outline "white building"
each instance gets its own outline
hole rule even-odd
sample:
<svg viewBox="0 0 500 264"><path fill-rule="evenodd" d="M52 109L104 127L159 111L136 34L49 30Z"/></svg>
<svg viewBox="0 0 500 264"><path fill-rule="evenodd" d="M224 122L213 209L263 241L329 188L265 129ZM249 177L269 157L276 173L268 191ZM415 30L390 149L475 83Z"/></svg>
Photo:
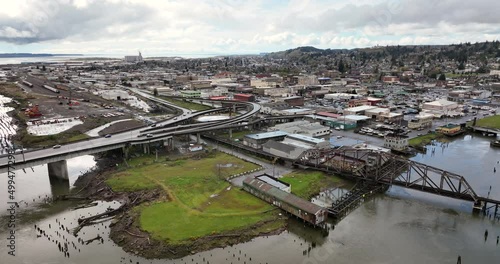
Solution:
<svg viewBox="0 0 500 264"><path fill-rule="evenodd" d="M456 102L452 102L445 99L441 99L441 100L434 101L432 102L424 103L422 108L425 112L425 110L435 112L439 112L444 114L448 114L448 112L450 112L454 111L458 108L458 104Z"/></svg>
<svg viewBox="0 0 500 264"><path fill-rule="evenodd" d="M301 134L306 135L312 137L319 137L330 134L330 130L329 127L321 125L318 121L313 123L303 120L299 120L301 121L297 121L281 124L276 125L268 130L273 131L277 131L277 130L286 132L290 134Z"/></svg>
<svg viewBox="0 0 500 264"><path fill-rule="evenodd" d="M408 128L411 129L427 128L432 126L432 121L434 117L434 115L433 114L425 113L421 112L408 122Z"/></svg>
<svg viewBox="0 0 500 264"><path fill-rule="evenodd" d="M407 150L409 145L408 138L407 136L402 136L393 134L389 134L384 137L384 147L398 151L402 151Z"/></svg>
<svg viewBox="0 0 500 264"><path fill-rule="evenodd" d="M102 97L107 100L125 100L129 99L129 95L127 91L115 89L116 90L107 90L100 92L101 97Z"/></svg>

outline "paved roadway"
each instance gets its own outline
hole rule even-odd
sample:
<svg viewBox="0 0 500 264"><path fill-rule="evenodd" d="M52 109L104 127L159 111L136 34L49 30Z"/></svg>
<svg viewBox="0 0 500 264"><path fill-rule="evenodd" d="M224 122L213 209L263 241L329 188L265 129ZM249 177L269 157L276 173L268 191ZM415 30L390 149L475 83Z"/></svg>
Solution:
<svg viewBox="0 0 500 264"><path fill-rule="evenodd" d="M18 152L14 155L16 163L20 163L24 161L42 160L57 156L62 156L91 149L122 144L130 142L144 142L156 140L172 135L174 132L170 131L161 132L161 127L172 125L181 121L190 119L205 112L192 112L191 110L182 108L172 104L167 101L157 98L149 94L141 92L135 89L129 89L139 95L146 98L169 106L181 110L183 113L175 118L163 121L157 123L158 132L142 132L147 128L140 128L120 133L114 134L109 138L100 137L78 142L71 143L63 145L59 148L48 148L28 151L23 154ZM245 114L236 117L232 119L211 123L207 123L205 128L219 129L231 124L238 123L259 112L261 108L259 104L251 103L253 109ZM7 172L8 156L6 155L0 157L0 172ZM176 130L174 134L185 133L195 133L200 129L195 127ZM154 133L154 136L149 138L138 136L147 133Z"/></svg>

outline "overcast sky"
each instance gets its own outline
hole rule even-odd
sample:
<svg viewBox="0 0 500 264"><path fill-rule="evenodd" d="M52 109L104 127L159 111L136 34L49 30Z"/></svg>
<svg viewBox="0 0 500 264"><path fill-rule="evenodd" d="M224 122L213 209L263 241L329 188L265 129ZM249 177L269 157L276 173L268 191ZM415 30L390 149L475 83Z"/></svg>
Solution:
<svg viewBox="0 0 500 264"><path fill-rule="evenodd" d="M206 0L52 0L0 0L0 52L31 52L103 54L131 54L141 50L144 56L186 54L238 54L277 51L306 45L322 48L343 48L368 47L377 45L440 44L498 40L500 35L500 0L476 0L472 1L454 0L321 0L314 1L296 0Z"/></svg>

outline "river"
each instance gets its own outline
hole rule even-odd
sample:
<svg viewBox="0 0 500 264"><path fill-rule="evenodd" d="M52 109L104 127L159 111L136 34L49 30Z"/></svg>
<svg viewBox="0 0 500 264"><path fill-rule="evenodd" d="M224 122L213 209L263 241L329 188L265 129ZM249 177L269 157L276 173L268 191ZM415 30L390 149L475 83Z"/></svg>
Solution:
<svg viewBox="0 0 500 264"><path fill-rule="evenodd" d="M386 194L376 196L363 204L348 215L325 237L317 230L306 226L292 218L288 230L279 235L256 238L249 242L199 253L176 260L148 260L128 254L107 238L109 222L82 229L79 238L90 239L99 234L103 237L103 243L96 241L84 246L78 240L59 228L60 224L70 228L74 227L78 217L103 211L109 206L116 207L114 203L102 203L96 207L74 211L70 210L71 204L59 202L50 205L43 202L45 196L49 197L54 193L68 188L55 188L50 185L45 165L32 169L18 172L16 185L19 200L28 201L28 205L20 205L18 216L22 222L16 231L16 257L9 256L6 244L8 234L6 224L6 193L5 184L1 184L0 208L3 216L0 228L0 255L6 263L197 263L410 263L457 263L457 257L461 255L462 263L498 263L500 259L500 246L495 242L500 233L500 223L481 216L471 215L471 203L436 196L396 187L390 188ZM414 160L458 173L466 177L479 195L486 196L491 185L490 197L500 199L500 170L495 173L492 168L500 169L500 150L489 147L489 137L463 135L448 143L429 146L428 154L419 154ZM90 169L95 163L90 155L67 160L71 185L81 172ZM69 258L59 251L56 241L69 243ZM37 237L35 225L45 231L46 236ZM484 236L486 229L489 235L486 241ZM0 175L5 180L7 175Z"/></svg>

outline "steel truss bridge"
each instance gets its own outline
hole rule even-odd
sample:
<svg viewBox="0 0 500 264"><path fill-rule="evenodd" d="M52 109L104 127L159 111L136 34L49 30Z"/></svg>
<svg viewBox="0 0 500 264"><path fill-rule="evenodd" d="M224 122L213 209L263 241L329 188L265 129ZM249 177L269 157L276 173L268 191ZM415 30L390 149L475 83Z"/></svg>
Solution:
<svg viewBox="0 0 500 264"><path fill-rule="evenodd" d="M474 191L472 187L463 176L428 165L414 161L389 153L367 149L345 148L337 149L313 149L306 151L294 161L294 165L316 169L336 174L351 179L367 183L366 193L371 193L375 189L374 185L382 185L389 186L394 185L447 197L473 202L475 211L483 211L485 214L488 209L494 208L494 214L496 217L500 201L480 196ZM346 209L344 203L332 204L332 211L342 211ZM348 196L343 199L350 199ZM360 195L359 190L356 195Z"/></svg>

